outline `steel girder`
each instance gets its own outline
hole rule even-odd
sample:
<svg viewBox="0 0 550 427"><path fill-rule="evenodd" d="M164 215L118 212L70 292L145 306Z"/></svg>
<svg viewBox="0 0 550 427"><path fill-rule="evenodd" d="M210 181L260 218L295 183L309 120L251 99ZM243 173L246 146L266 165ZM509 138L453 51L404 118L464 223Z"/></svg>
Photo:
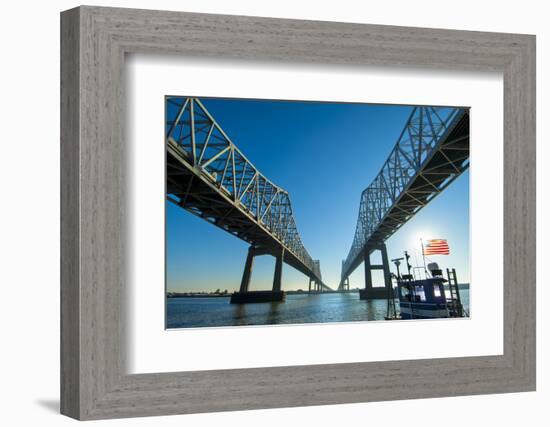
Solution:
<svg viewBox="0 0 550 427"><path fill-rule="evenodd" d="M198 98L166 97L166 126L165 131L167 155L167 196L168 200L254 246L260 247L273 254L284 247L284 261L298 270L321 283L322 279L319 261L313 260L303 245L295 223L289 194L266 178L246 157L231 140Z"/></svg>
<svg viewBox="0 0 550 427"><path fill-rule="evenodd" d="M371 247L384 241L409 220L469 167L469 110L465 108L427 107L414 107L391 153L378 174L361 195L359 213L353 243L347 257L343 263L339 290L345 281L363 260L366 251L371 252Z"/></svg>

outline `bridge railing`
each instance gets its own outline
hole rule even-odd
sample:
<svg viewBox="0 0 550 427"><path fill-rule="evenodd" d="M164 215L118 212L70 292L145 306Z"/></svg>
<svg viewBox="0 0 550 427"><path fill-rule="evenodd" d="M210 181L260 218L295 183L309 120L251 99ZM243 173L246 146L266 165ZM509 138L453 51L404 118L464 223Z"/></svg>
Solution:
<svg viewBox="0 0 550 427"><path fill-rule="evenodd" d="M343 281L352 264L360 255L371 237L376 231L390 210L397 202L408 186L421 169L425 161L429 158L440 142L454 125L455 121L459 119L464 110L460 108L440 107L414 107L392 151L379 172L368 187L361 193L359 213L352 246L343 264L342 273Z"/></svg>
<svg viewBox="0 0 550 427"><path fill-rule="evenodd" d="M166 124L165 133L167 143L173 143L177 146L191 167L197 170L234 204L244 211L257 223L269 231L286 249L290 251L311 271L317 273L320 280L320 270L303 245L293 215L290 197L286 191L269 180L254 166L230 139L198 98L166 97Z"/></svg>

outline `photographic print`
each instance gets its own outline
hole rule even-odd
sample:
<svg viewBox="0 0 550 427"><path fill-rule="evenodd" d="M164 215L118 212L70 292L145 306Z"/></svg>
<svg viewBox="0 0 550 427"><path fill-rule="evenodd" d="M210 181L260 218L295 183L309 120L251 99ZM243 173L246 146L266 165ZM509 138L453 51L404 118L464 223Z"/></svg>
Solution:
<svg viewBox="0 0 550 427"><path fill-rule="evenodd" d="M368 321L391 321L470 317L469 130L470 108L463 107L197 97L174 95L165 96L166 196L166 329Z"/></svg>

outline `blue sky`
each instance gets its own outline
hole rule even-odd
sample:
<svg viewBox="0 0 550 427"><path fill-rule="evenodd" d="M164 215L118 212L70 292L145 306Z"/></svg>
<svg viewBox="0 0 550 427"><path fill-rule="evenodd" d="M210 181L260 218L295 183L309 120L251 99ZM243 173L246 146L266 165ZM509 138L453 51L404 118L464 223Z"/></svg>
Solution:
<svg viewBox="0 0 550 427"><path fill-rule="evenodd" d="M298 229L305 247L314 259L320 259L324 282L334 288L338 286L342 262L350 248L355 230L361 193L377 174L395 144L413 107L405 106L279 101L212 99L200 99L230 138L256 167L273 182L289 192ZM167 248L167 291L235 290L239 287L248 247L246 243L167 201L166 206ZM443 267L456 267L459 282L469 282L469 175L467 171L386 242L390 258L401 257L405 249L411 253L413 264L422 265L419 238L443 238L448 240L452 255L431 257ZM274 259L270 255L255 258L251 289L271 289L273 277ZM285 264L283 272L283 290L307 288L308 278ZM364 287L364 271L362 265L350 276L351 287ZM378 275L373 276L374 283L382 284Z"/></svg>

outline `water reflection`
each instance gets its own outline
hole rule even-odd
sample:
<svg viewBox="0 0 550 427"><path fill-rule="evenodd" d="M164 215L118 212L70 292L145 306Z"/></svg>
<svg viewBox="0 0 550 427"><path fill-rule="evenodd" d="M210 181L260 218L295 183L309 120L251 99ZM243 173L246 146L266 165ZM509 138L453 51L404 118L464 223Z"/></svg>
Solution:
<svg viewBox="0 0 550 427"><path fill-rule="evenodd" d="M372 320L376 320L377 308L375 302L375 300L369 300L365 302L364 306L365 308L367 320L371 321Z"/></svg>
<svg viewBox="0 0 550 427"><path fill-rule="evenodd" d="M230 304L228 297L206 298L171 298L167 300L167 328L205 327L251 325L293 324L339 322L383 320L387 309L387 300L373 300L369 301L359 300L359 295L355 292L341 294L333 293L308 295L307 293L287 295L285 302L260 303L252 304ZM469 291L461 291L461 296L466 309L468 310Z"/></svg>
<svg viewBox="0 0 550 427"><path fill-rule="evenodd" d="M267 315L266 322L268 324L278 324L279 312L278 310L279 306L283 303L279 302L272 302L268 304L269 306L269 310Z"/></svg>

